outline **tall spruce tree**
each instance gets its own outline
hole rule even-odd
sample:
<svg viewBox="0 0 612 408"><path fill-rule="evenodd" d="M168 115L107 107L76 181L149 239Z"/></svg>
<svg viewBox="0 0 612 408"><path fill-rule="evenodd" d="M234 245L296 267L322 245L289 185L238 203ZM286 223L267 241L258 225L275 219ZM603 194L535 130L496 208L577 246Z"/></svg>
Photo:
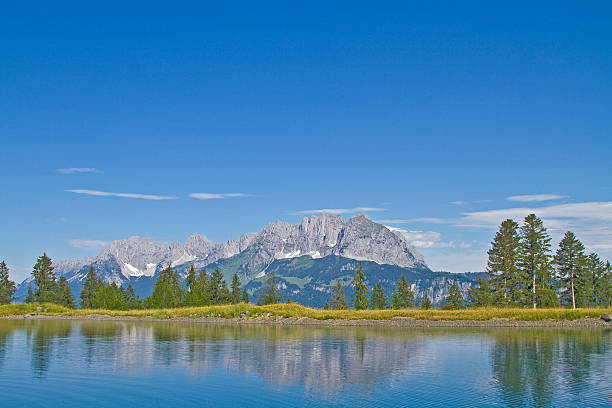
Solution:
<svg viewBox="0 0 612 408"><path fill-rule="evenodd" d="M231 285L231 295L232 303L235 304L240 303L241 297L241 293L240 289L241 283L239 279L237 274L234 274L233 279Z"/></svg>
<svg viewBox="0 0 612 408"><path fill-rule="evenodd" d="M398 281L397 280L396 286L391 298L391 309L405 309L414 307L413 298L414 300L414 294L411 289L411 285L407 281L403 273Z"/></svg>
<svg viewBox="0 0 612 408"><path fill-rule="evenodd" d="M602 273L603 265L598 255L594 253L590 253L583 258L581 263L580 272L578 276L576 284L577 288L577 307L593 307L597 306L597 289L600 283L600 277Z"/></svg>
<svg viewBox="0 0 612 408"><path fill-rule="evenodd" d="M528 301L535 310L538 305L543 306L551 306L545 301L550 298L554 283L553 276L553 270L551 262L550 245L551 239L546 230L541 219L534 214L530 214L525 218L520 230L520 241L518 263L521 272L519 275L520 279L519 286L523 293L521 297L525 306Z"/></svg>
<svg viewBox="0 0 612 408"><path fill-rule="evenodd" d="M368 294L369 292L366 286L365 281L365 275L362 269L362 263L360 262L353 279L352 284L355 288L355 296L352 300L354 304L356 310L364 310L369 307Z"/></svg>
<svg viewBox="0 0 612 408"><path fill-rule="evenodd" d="M32 275L34 278L37 288L34 293L34 298L37 303L49 302L53 303L57 302L58 296L56 277L54 272L54 268L52 264L52 260L44 253L42 256L38 257L37 261L33 269Z"/></svg>
<svg viewBox="0 0 612 408"><path fill-rule="evenodd" d="M372 296L371 301L373 310L377 310L388 309L388 302L384 290L380 281L374 286L372 292Z"/></svg>
<svg viewBox="0 0 612 408"><path fill-rule="evenodd" d="M518 224L511 219L507 219L501 223L500 227L492 243L492 248L488 250L488 254L487 273L494 288L494 295L496 299L496 303L503 305L520 302L522 293L520 289L520 279L518 279L518 249L520 244L518 232Z"/></svg>
<svg viewBox="0 0 612 408"><path fill-rule="evenodd" d="M599 307L609 308L612 307L612 268L610 262L606 261L605 265L601 268L599 277L598 282L596 288L597 303Z"/></svg>
<svg viewBox="0 0 612 408"><path fill-rule="evenodd" d="M83 287L79 296L80 300L80 308L93 308L93 298L95 293L102 288L102 282L96 273L92 265L88 271Z"/></svg>
<svg viewBox="0 0 612 408"><path fill-rule="evenodd" d="M241 302L249 305L250 301L249 295L246 289L243 289L241 298Z"/></svg>
<svg viewBox="0 0 612 408"><path fill-rule="evenodd" d="M123 302L126 310L133 310L141 308L141 301L135 293L130 283L123 293L124 297Z"/></svg>
<svg viewBox="0 0 612 408"><path fill-rule="evenodd" d="M212 304L218 305L222 304L231 303L231 295L226 283L221 272L217 268L213 273L212 273L208 283L211 299Z"/></svg>
<svg viewBox="0 0 612 408"><path fill-rule="evenodd" d="M445 300L444 308L448 310L456 310L465 308L465 304L463 296L456 282L453 282L449 290L449 294Z"/></svg>
<svg viewBox="0 0 612 408"><path fill-rule="evenodd" d="M35 298L34 293L31 286L28 286L28 289L27 294L25 298L25 303L32 303L36 302Z"/></svg>
<svg viewBox="0 0 612 408"><path fill-rule="evenodd" d="M0 264L0 304L8 304L12 302L16 287L15 283L9 279L9 269L4 259Z"/></svg>
<svg viewBox="0 0 612 408"><path fill-rule="evenodd" d="M420 309L425 310L429 310L433 308L433 305L427 293L426 293L424 298L421 301L419 305Z"/></svg>
<svg viewBox="0 0 612 408"><path fill-rule="evenodd" d="M67 280L65 276L61 276L58 281L58 288L57 303L63 306L70 308L75 308L75 300L70 287Z"/></svg>
<svg viewBox="0 0 612 408"><path fill-rule="evenodd" d="M333 290L333 292L328 304L329 308L339 310L347 309L346 299L345 292L340 280L337 280Z"/></svg>
<svg viewBox="0 0 612 408"><path fill-rule="evenodd" d="M184 291L182 287L178 273L176 272L169 266L161 272L154 285L153 292L149 298L147 303L149 308L173 308L181 306L184 298Z"/></svg>
<svg viewBox="0 0 612 408"><path fill-rule="evenodd" d="M257 304L260 305L276 304L280 302L281 298L281 295L276 285L275 273L273 272L269 273L267 278L259 292Z"/></svg>
<svg viewBox="0 0 612 408"><path fill-rule="evenodd" d="M491 284L490 280L486 278L477 278L476 285L472 285L468 291L469 303L471 307L486 307L495 305L496 301L494 288Z"/></svg>
<svg viewBox="0 0 612 408"><path fill-rule="evenodd" d="M559 247L554 258L554 263L556 266L557 275L561 281L562 289L562 298L565 304L571 304L572 308L576 310L576 283L584 258L584 246L576 237L573 232L569 231L565 233L564 237L559 244Z"/></svg>

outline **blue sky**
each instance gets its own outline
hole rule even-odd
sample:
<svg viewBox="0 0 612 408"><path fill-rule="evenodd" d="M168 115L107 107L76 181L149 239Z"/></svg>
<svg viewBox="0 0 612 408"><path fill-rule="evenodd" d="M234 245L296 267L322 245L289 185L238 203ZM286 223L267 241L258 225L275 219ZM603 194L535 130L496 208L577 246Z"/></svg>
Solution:
<svg viewBox="0 0 612 408"><path fill-rule="evenodd" d="M5 5L0 16L0 172L2 181L0 255L11 267L11 277L21 281L44 250L54 258L94 256L108 241L138 235L163 243L182 240L196 231L220 242L256 230L277 219L295 223L313 210L330 209L349 217L360 211L406 233L436 270L483 270L487 248L497 226L508 215L518 220L532 209L544 218L555 239L568 228L604 258L612 258L612 31L610 2L555 2L478 3L430 2L413 4L309 2L307 7L280 3L236 4L234 9L202 4L123 4L42 3Z"/></svg>

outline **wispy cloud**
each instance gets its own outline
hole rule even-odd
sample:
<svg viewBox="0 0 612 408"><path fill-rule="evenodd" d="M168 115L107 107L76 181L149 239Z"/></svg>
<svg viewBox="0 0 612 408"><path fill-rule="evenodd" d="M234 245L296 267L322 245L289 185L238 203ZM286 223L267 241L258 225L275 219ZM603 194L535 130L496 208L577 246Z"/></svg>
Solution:
<svg viewBox="0 0 612 408"><path fill-rule="evenodd" d="M69 174L88 173L102 173L101 171L95 168L63 168L61 169L56 169L57 172L63 174Z"/></svg>
<svg viewBox="0 0 612 408"><path fill-rule="evenodd" d="M455 243L453 241L445 242L441 241L441 235L439 232L429 231L407 230L390 226L386 226L389 230L401 233L408 241L411 245L417 248L446 248L455 247Z"/></svg>
<svg viewBox="0 0 612 408"><path fill-rule="evenodd" d="M205 200L216 199L220 199L238 197L253 197L253 195L245 193L190 193L189 197L197 199Z"/></svg>
<svg viewBox="0 0 612 408"><path fill-rule="evenodd" d="M505 198L510 201L521 202L537 202L554 200L561 199L569 197L564 195L544 194L536 194L534 195L516 195Z"/></svg>
<svg viewBox="0 0 612 408"><path fill-rule="evenodd" d="M100 240L84 239L72 239L68 241L70 246L75 248L88 249L101 249L111 244L109 242Z"/></svg>
<svg viewBox="0 0 612 408"><path fill-rule="evenodd" d="M432 217L417 217L419 218L399 219L392 219L376 220L375 222L383 224L406 224L421 223L444 224L452 222L451 220L447 219L438 218Z"/></svg>
<svg viewBox="0 0 612 408"><path fill-rule="evenodd" d="M150 200L170 200L175 199L177 197L146 194L132 193L122 193L108 192L96 190L80 189L69 189L65 192L88 195L97 196L119 197L126 198L130 198Z"/></svg>
<svg viewBox="0 0 612 408"><path fill-rule="evenodd" d="M464 201L453 201L449 202L449 204L455 205L459 206L464 205L467 203Z"/></svg>
<svg viewBox="0 0 612 408"><path fill-rule="evenodd" d="M313 214L327 213L332 214L347 214L365 212L373 212L386 211L386 208L370 207L358 207L354 208L343 208L327 209L305 210L293 212L292 214L296 215Z"/></svg>

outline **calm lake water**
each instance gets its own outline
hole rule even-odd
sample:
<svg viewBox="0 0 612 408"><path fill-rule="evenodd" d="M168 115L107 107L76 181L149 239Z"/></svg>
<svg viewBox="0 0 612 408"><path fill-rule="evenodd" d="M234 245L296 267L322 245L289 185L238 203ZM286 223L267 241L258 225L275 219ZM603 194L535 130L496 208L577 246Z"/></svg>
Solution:
<svg viewBox="0 0 612 408"><path fill-rule="evenodd" d="M309 406L528 406L612 406L612 331L599 329L418 329L396 328L333 328L209 325L189 323L108 322L100 321L0 321L0 406L5 407L34 407L38 406L89 407L256 406L278 407Z"/></svg>

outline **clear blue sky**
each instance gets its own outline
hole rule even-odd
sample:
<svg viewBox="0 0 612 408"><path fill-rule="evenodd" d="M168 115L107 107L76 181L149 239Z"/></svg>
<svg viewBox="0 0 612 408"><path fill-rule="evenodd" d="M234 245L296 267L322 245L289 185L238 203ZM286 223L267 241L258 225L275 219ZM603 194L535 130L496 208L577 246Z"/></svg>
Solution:
<svg viewBox="0 0 612 408"><path fill-rule="evenodd" d="M364 211L373 219L405 231L433 268L453 271L482 270L496 225L509 215L519 219L531 208L544 217L555 237L571 227L586 244L605 258L612 258L612 5L608 2L479 2L357 3L353 1L331 7L328 2L298 6L287 3L235 3L235 8L179 3L129 5L125 2L84 3L6 3L0 15L0 137L1 213L0 255L11 267L11 277L21 281L43 250L54 258L94 256L107 241L138 235L163 243L182 241L194 231L220 242L259 229L276 219L297 223L310 210L333 209L347 216ZM191 198L192 193L222 194L213 199ZM170 197L102 196L98 192Z"/></svg>

